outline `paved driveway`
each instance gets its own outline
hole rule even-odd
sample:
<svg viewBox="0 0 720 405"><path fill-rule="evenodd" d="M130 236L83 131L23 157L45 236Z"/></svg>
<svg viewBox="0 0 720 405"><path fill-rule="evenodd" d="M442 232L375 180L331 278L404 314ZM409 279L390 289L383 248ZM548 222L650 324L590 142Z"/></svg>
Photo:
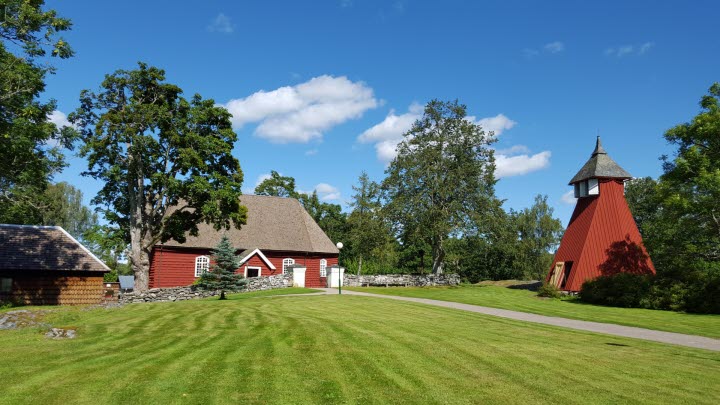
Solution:
<svg viewBox="0 0 720 405"><path fill-rule="evenodd" d="M430 305L467 311L516 320L555 326L617 336L640 339L714 351L720 351L720 340L699 336L653 330L635 327L562 318L488 307L452 302L420 298L393 296L343 290L342 294L380 298L420 303ZM324 288L325 294L339 294L337 289Z"/></svg>

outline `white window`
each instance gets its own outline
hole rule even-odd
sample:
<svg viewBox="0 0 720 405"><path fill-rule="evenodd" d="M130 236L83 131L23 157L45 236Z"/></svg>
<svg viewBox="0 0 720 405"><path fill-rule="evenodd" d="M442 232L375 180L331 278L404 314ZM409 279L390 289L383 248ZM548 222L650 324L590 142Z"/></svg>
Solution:
<svg viewBox="0 0 720 405"><path fill-rule="evenodd" d="M588 180L588 195L598 195L599 193L599 188L598 179L593 178Z"/></svg>
<svg viewBox="0 0 720 405"><path fill-rule="evenodd" d="M295 260L291 258L284 258L282 264L282 273L285 274L288 266L295 264Z"/></svg>
<svg viewBox="0 0 720 405"><path fill-rule="evenodd" d="M245 277L248 278L256 278L261 276L261 267L247 266L246 265L245 272Z"/></svg>
<svg viewBox="0 0 720 405"><path fill-rule="evenodd" d="M325 259L321 259L320 262L320 277L327 277L327 260Z"/></svg>
<svg viewBox="0 0 720 405"><path fill-rule="evenodd" d="M198 256L195 260L195 277L199 277L205 272L209 271L210 263L210 259L206 256Z"/></svg>

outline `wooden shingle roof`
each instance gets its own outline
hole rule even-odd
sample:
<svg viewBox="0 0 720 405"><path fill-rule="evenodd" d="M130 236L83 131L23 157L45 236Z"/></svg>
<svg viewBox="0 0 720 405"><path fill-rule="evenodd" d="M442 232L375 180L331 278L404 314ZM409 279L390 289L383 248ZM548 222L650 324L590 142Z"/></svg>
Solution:
<svg viewBox="0 0 720 405"><path fill-rule="evenodd" d="M583 166L577 174L570 180L569 185L592 178L606 178L629 179L633 177L630 174L616 163L613 159L609 157L607 153L602 146L599 135L596 142L596 146L589 160Z"/></svg>
<svg viewBox="0 0 720 405"><path fill-rule="evenodd" d="M216 231L212 225L203 223L198 225L198 236L186 235L186 242L181 244L173 239L163 244L167 246L194 248L216 248L223 234L226 234L236 249L252 249L316 253L339 254L338 249L296 199L268 196L242 195L240 203L248 208L247 224L242 226L240 230L232 227L228 230Z"/></svg>
<svg viewBox="0 0 720 405"><path fill-rule="evenodd" d="M40 270L63 271L93 271L106 272L111 271L108 267L61 227L55 226L37 226L0 224L0 270L12 270L35 271Z"/></svg>

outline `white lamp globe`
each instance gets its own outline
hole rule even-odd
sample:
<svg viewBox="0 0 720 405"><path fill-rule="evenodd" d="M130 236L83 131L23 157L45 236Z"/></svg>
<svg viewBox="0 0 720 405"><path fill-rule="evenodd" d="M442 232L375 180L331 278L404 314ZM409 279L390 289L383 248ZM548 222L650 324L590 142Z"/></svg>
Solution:
<svg viewBox="0 0 720 405"><path fill-rule="evenodd" d="M336 246L338 249L342 249L344 245L343 244L342 242L337 242Z"/></svg>

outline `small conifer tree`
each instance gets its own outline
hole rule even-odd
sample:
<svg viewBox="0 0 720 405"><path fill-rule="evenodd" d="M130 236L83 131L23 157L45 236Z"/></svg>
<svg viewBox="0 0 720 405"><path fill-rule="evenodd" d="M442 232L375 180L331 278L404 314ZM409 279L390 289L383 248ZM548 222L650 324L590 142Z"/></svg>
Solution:
<svg viewBox="0 0 720 405"><path fill-rule="evenodd" d="M202 289L209 290L220 290L220 300L226 299L225 294L226 291L237 291L246 284L246 280L244 279L243 275L235 273L239 265L239 261L235 254L235 250L225 234L218 245L213 251L213 255L214 263L209 271L203 273L198 281L197 286Z"/></svg>

